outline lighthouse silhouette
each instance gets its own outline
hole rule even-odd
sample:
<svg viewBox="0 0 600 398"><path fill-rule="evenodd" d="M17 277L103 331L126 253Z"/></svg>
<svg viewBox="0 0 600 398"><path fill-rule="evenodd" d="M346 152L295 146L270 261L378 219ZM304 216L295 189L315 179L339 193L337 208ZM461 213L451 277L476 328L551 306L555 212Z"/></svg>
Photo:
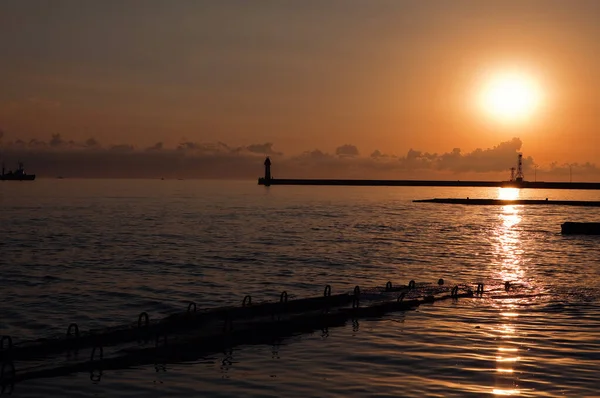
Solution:
<svg viewBox="0 0 600 398"><path fill-rule="evenodd" d="M265 175L264 177L265 185L269 187L272 176L271 178L271 162L269 157L267 155L265 162L264 161L265 171Z"/></svg>

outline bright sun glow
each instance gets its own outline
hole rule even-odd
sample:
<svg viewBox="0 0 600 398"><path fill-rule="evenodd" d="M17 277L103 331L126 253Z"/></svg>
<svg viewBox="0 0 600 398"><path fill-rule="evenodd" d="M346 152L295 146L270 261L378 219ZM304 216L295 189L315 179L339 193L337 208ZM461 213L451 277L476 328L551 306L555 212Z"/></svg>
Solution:
<svg viewBox="0 0 600 398"><path fill-rule="evenodd" d="M539 108L542 97L541 89L535 79L523 73L514 72L498 74L490 77L484 84L479 99L479 103L485 112L496 120L502 122L520 122L529 119L536 111Z"/></svg>

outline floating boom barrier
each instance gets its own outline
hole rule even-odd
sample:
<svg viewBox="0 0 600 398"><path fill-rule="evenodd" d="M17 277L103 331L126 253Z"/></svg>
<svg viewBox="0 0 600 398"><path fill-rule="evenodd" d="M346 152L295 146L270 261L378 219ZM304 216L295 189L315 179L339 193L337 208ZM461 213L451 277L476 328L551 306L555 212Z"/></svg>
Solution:
<svg viewBox="0 0 600 398"><path fill-rule="evenodd" d="M101 330L93 330L81 333L77 324L70 324L63 338L41 339L14 344L11 336L2 336L0 342L0 384L3 390L25 380L61 376L89 370L91 379L100 378L102 370L127 368L147 364L180 362L196 360L201 357L217 353L242 344L267 344L295 335L344 325L348 320L381 316L391 312L412 310L423 304L444 300L478 296L483 295L484 285L479 283L475 292L466 286L442 287L444 281L440 279L438 288L427 284L420 284L418 289L414 280L404 286L393 286L389 281L384 288L375 288L363 293L357 285L352 293L331 294L331 286L327 285L322 296L292 300L288 300L287 292L282 292L279 301L253 304L251 296L245 296L240 307L223 307L198 311L195 303L190 302L186 311L168 316L156 322L151 322L147 312L140 313L137 323ZM90 349L89 360L78 362L79 350ZM23 366L15 366L15 361Z"/></svg>

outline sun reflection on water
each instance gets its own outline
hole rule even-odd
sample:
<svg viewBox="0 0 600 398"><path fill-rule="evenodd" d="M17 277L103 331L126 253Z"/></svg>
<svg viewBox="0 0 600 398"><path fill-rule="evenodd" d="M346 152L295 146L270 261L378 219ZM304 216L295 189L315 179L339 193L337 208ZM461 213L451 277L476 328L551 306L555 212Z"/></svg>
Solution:
<svg viewBox="0 0 600 398"><path fill-rule="evenodd" d="M496 382L492 389L492 394L502 396L516 396L521 394L518 377L515 372L515 368L521 360L517 339L519 334L517 325L519 314L517 306L514 302L508 302L504 300L498 300L493 303L498 307L501 323L497 329L499 346L495 357L496 367ZM523 249L520 237L519 223L521 222L521 206L515 205L505 205L498 214L498 223L493 235L493 243L497 260L494 265L497 269L496 274L496 279L513 284L519 284L523 282L525 277L525 271L522 265ZM499 188L498 195L499 199L511 200L518 199L520 192L517 188Z"/></svg>
<svg viewBox="0 0 600 398"><path fill-rule="evenodd" d="M516 389L494 389L493 392L494 395L510 396L513 395L520 395L520 391Z"/></svg>

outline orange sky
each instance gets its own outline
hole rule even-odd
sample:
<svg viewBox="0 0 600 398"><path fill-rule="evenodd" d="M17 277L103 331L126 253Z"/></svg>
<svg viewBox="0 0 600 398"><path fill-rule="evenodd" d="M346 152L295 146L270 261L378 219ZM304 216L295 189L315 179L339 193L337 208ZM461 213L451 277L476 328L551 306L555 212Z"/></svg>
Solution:
<svg viewBox="0 0 600 398"><path fill-rule="evenodd" d="M131 144L144 148L160 141L172 147L183 141L225 142L236 147L271 141L276 149L290 155L317 148L330 153L343 144L356 145L365 156L377 149L384 153L403 155L411 148L429 152L447 152L457 147L465 151L493 146L517 136L523 141L522 150L537 162L593 162L600 156L600 30L598 1L456 1L345 0L288 2L270 1L110 1L93 2L67 1L45 2L6 0L0 2L0 124L5 140L46 140L58 132L67 139L83 141L91 137L106 144ZM529 123L506 125L489 120L473 106L481 75L517 67L536 77L544 91L544 104Z"/></svg>

